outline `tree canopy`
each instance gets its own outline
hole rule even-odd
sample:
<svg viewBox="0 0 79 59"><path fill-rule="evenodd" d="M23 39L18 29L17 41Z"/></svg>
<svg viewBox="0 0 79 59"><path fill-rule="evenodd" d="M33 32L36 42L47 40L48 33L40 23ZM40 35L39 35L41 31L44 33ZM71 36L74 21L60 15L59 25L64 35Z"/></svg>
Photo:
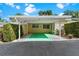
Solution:
<svg viewBox="0 0 79 59"><path fill-rule="evenodd" d="M0 22L3 22L4 21L1 17L0 20Z"/></svg>
<svg viewBox="0 0 79 59"><path fill-rule="evenodd" d="M79 18L79 11L67 10L65 12L64 10L64 15L70 15L74 18Z"/></svg>
<svg viewBox="0 0 79 59"><path fill-rule="evenodd" d="M16 13L15 15L19 16L20 15L24 15L20 13Z"/></svg>
<svg viewBox="0 0 79 59"><path fill-rule="evenodd" d="M37 13L41 16L44 15L53 15L52 10L42 10Z"/></svg>

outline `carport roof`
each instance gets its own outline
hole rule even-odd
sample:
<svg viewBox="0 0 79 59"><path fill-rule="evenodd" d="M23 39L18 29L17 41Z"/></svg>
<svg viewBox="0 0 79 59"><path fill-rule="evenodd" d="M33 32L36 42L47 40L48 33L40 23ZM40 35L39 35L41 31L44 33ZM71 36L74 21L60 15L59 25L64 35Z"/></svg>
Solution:
<svg viewBox="0 0 79 59"><path fill-rule="evenodd" d="M24 16L21 15L17 16L9 16L11 17L15 17L18 18L16 17L27 18L71 18L71 16L70 15L58 16Z"/></svg>
<svg viewBox="0 0 79 59"><path fill-rule="evenodd" d="M30 23L37 22L37 23L41 22L39 23L43 22L47 22L46 21L50 23L53 19L53 21L58 21L71 20L71 16L70 15L67 15L63 16L10 16L10 18L15 19L17 20L15 21L22 23L27 23L25 22Z"/></svg>

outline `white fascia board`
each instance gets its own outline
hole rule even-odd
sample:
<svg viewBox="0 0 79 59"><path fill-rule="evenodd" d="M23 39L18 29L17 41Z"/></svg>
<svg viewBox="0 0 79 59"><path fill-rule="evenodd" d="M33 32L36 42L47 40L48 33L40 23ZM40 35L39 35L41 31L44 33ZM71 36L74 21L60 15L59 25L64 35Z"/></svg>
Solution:
<svg viewBox="0 0 79 59"><path fill-rule="evenodd" d="M0 22L0 24L4 24L2 25L10 23L13 24L20 24L16 22Z"/></svg>
<svg viewBox="0 0 79 59"><path fill-rule="evenodd" d="M71 19L71 16L67 16L69 15L65 16L10 16L16 18L17 21L20 22L24 23L28 22L26 23L31 22L38 22L42 21L47 22L52 22L52 20L55 21L65 21L67 19Z"/></svg>
<svg viewBox="0 0 79 59"><path fill-rule="evenodd" d="M11 17L18 17L29 18L71 18L71 16L67 15L63 16L8 16Z"/></svg>

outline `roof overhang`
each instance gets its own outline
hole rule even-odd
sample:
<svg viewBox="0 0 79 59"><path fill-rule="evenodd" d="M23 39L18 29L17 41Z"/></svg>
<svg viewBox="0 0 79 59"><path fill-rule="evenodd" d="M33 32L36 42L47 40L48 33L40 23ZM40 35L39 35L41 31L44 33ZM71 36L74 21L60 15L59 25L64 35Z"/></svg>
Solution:
<svg viewBox="0 0 79 59"><path fill-rule="evenodd" d="M12 16L10 17L16 19L17 22L24 23L50 23L60 21L66 21L71 20L71 16L67 15L69 16L65 15L67 16Z"/></svg>

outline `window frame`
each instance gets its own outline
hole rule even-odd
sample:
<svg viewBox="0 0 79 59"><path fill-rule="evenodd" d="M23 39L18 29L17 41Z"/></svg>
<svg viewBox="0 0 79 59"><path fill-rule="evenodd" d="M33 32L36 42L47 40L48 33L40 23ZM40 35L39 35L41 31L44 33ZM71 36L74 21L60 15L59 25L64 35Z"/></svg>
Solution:
<svg viewBox="0 0 79 59"><path fill-rule="evenodd" d="M43 24L43 29L50 29L50 24Z"/></svg>
<svg viewBox="0 0 79 59"><path fill-rule="evenodd" d="M39 28L39 24L32 24L32 28Z"/></svg>

